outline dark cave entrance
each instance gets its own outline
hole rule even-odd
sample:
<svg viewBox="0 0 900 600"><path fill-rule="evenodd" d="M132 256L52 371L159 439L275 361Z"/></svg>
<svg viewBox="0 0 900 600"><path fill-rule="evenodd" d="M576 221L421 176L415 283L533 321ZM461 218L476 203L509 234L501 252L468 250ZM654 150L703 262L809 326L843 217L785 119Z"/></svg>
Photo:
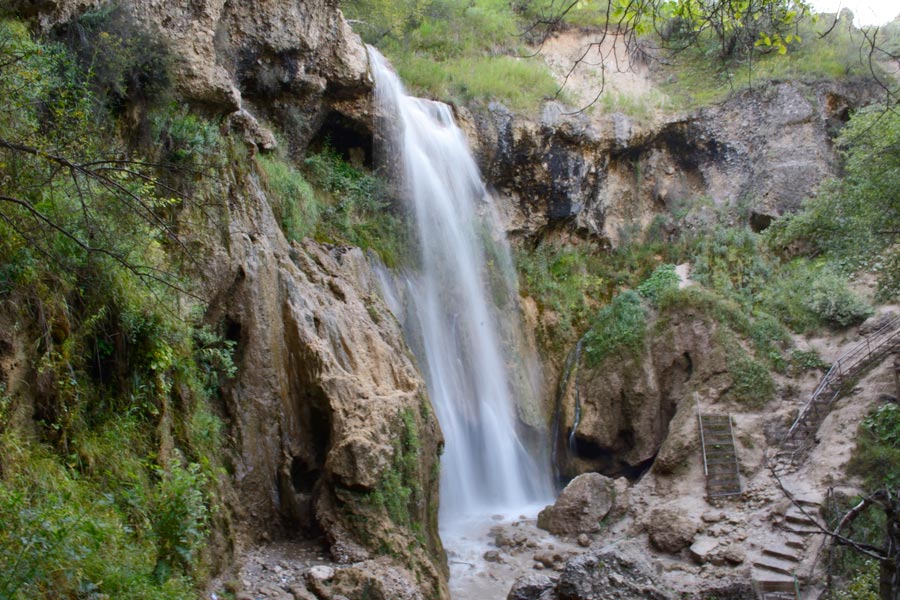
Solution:
<svg viewBox="0 0 900 600"><path fill-rule="evenodd" d="M351 119L336 111L331 111L326 116L318 131L309 143L308 153L319 153L329 147L346 161L356 168L372 170L374 166L374 148L373 135L370 129L363 124Z"/></svg>

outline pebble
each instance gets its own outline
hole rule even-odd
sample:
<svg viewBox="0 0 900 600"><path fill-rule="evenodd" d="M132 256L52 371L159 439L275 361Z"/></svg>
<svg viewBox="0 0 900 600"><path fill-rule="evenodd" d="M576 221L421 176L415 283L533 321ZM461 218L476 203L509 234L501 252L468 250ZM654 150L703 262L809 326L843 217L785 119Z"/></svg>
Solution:
<svg viewBox="0 0 900 600"><path fill-rule="evenodd" d="M585 548L590 546L591 541L588 535L584 533L582 533L578 536L577 541L578 545Z"/></svg>

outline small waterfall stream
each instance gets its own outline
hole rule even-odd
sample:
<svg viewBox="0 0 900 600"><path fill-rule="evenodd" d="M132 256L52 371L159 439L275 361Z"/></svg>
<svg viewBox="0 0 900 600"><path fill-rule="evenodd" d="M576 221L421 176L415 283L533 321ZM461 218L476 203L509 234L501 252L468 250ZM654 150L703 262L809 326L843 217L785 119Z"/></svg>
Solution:
<svg viewBox="0 0 900 600"><path fill-rule="evenodd" d="M408 96L396 75L376 49L368 49L376 83L377 110L388 131L380 131L391 154L388 158L401 180L401 192L415 221L420 263L417 272L400 275L381 273L386 298L401 322L420 363L445 439L445 451L441 461L441 532L449 552L454 553L454 536L475 518L487 523L494 514L518 516L524 507L553 501L549 459L531 457L517 434L519 423L513 389L515 355L504 341L511 323L518 322L514 274L498 267L512 264L508 249L494 218L491 202L464 135L455 122L449 105ZM508 300L504 310L499 310L492 300L498 297ZM512 320L504 321L504 313L513 313Z"/></svg>

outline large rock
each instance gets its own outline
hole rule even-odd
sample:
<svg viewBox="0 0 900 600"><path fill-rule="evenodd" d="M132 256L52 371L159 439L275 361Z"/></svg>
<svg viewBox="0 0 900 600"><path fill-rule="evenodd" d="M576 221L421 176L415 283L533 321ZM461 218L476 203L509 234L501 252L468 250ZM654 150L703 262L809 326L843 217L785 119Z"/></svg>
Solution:
<svg viewBox="0 0 900 600"><path fill-rule="evenodd" d="M377 283L362 252L356 248L323 246L310 241L289 246L283 239L266 200L251 183L239 202L231 202L227 244L210 243L206 251L211 297L211 318L225 322L231 338L237 342L238 377L225 388L226 405L236 446L234 477L243 505L251 509L244 519L250 531L292 536L321 529L330 541L335 559L356 562L386 551L413 570L423 593L430 596L446 596L446 571L435 517L438 499L436 468L442 437L422 382L397 324L379 298ZM404 508L409 516L401 524L392 521L383 504L370 500L373 492L390 495L388 472L402 469L405 485L417 490ZM411 435L419 441L416 447L400 449L395 441Z"/></svg>
<svg viewBox="0 0 900 600"><path fill-rule="evenodd" d="M545 508L538 514L537 526L556 535L574 535L599 531L601 521L610 511L615 501L615 486L613 480L598 473L586 473L575 478L565 487L554 504Z"/></svg>
<svg viewBox="0 0 900 600"><path fill-rule="evenodd" d="M659 551L675 554L688 547L692 544L699 527L696 523L682 513L674 509L666 508L659 508L652 511L646 521L647 530L651 544Z"/></svg>
<svg viewBox="0 0 900 600"><path fill-rule="evenodd" d="M651 575L650 567L640 562L629 559L614 551L609 551L596 554L585 554L572 559L567 563L558 581L556 589L558 600L605 600L613 598L620 600L668 600L675 597L656 583Z"/></svg>
<svg viewBox="0 0 900 600"><path fill-rule="evenodd" d="M507 597L507 600L539 600L548 592L553 590L554 586L554 582L547 575L531 573L520 577L515 581Z"/></svg>

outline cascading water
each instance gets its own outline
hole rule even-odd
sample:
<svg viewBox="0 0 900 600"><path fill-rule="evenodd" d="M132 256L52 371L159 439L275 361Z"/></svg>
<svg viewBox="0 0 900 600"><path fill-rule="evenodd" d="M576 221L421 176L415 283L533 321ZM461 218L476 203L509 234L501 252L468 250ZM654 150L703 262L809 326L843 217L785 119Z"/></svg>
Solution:
<svg viewBox="0 0 900 600"><path fill-rule="evenodd" d="M377 51L369 48L376 85L377 110L387 131L380 132L391 152L390 159L415 222L421 263L419 272L394 279L384 294L402 323L423 370L445 439L445 450L441 463L441 528L447 543L447 533L452 536L454 524L472 517L512 512L553 498L548 459L532 459L517 435L517 416L512 389L514 359L504 347L508 329L492 300L496 296L516 299L514 283L496 274L511 263L505 241L498 234L490 200L464 136L447 105L407 96L397 76ZM515 300L510 300L506 311L515 313ZM490 253L492 268L484 259Z"/></svg>

